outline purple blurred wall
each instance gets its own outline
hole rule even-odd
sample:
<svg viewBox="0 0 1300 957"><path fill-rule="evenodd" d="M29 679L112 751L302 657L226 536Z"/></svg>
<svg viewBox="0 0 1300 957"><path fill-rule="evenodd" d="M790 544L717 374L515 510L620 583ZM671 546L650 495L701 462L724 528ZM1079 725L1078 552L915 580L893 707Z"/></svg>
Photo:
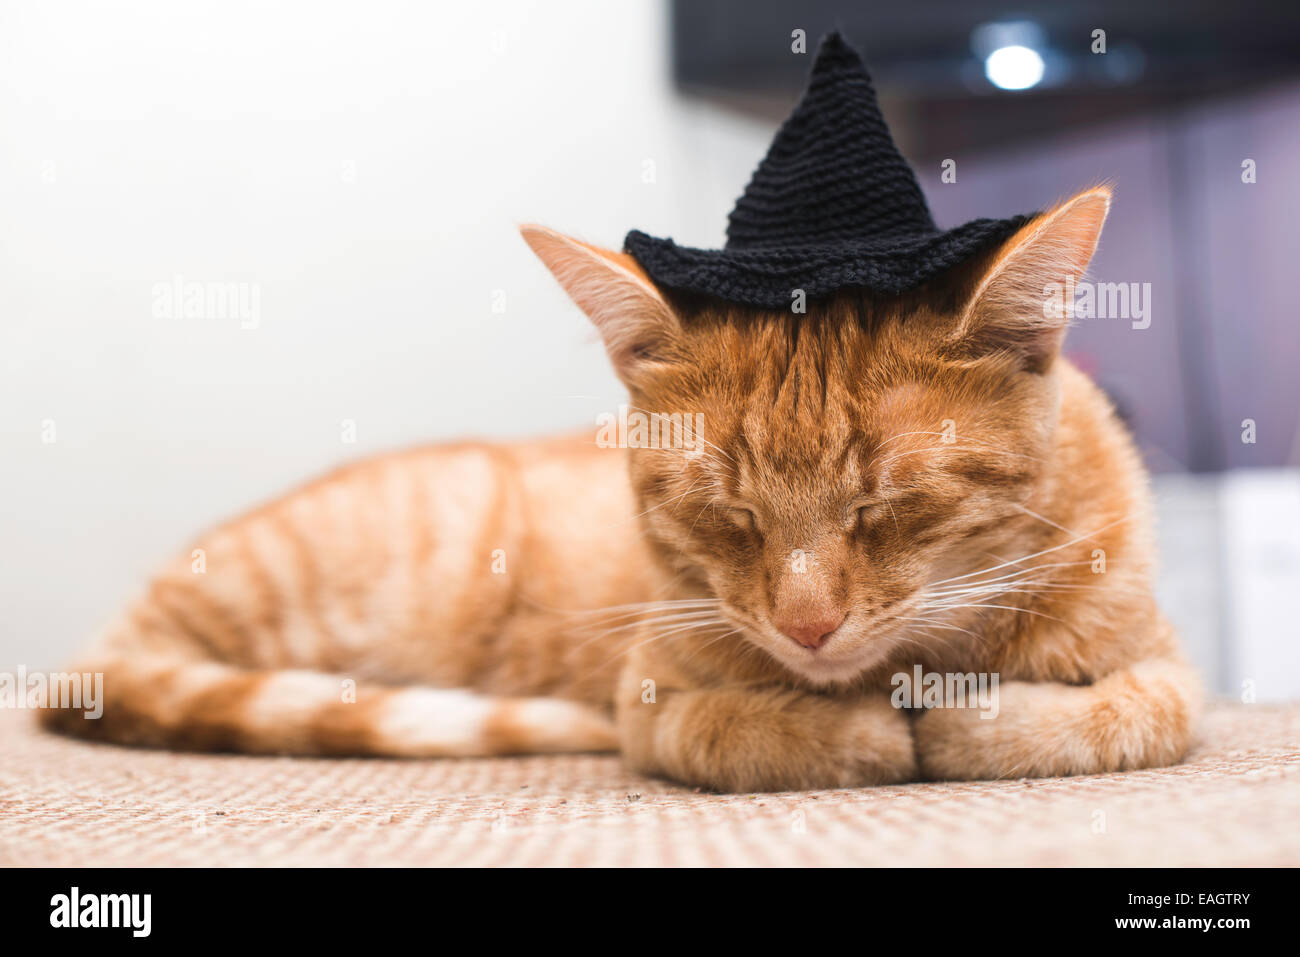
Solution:
<svg viewBox="0 0 1300 957"><path fill-rule="evenodd" d="M1151 283L1150 328L1135 329L1128 319L1077 319L1067 341L1067 352L1109 391L1129 420L1152 467L1162 471L1188 469L1198 471L1300 462L1300 309L1289 285L1300 272L1297 221L1300 203L1300 84L1157 117L1086 129L1077 134L995 154L957 155L957 183L942 184L938 164L919 170L939 226L1044 207L1090 184L1108 180L1116 185L1115 202L1089 278L1097 282ZM1242 420L1256 421L1256 444L1242 443ZM1242 183L1242 161L1255 160L1257 183Z"/></svg>

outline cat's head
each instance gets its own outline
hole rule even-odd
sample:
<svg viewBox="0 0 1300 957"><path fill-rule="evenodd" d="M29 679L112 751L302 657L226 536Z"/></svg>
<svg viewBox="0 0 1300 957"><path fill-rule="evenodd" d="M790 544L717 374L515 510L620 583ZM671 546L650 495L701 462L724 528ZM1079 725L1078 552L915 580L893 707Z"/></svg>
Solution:
<svg viewBox="0 0 1300 957"><path fill-rule="evenodd" d="M807 307L806 313L758 311L713 300L684 299L657 287L632 259L535 226L522 227L527 241L598 328L615 369L629 390L634 439L661 447L630 451L632 481L647 537L673 576L719 599L748 639L786 667L817 685L848 681L883 660L895 635L921 616L915 599L924 587L984 564L1003 551L1048 456L1057 418L1060 388L1054 366L1068 319L1044 308L1047 286L1082 276L1092 255L1110 202L1109 189L1094 187L1033 220L1002 245L910 295L887 298L850 293ZM689 417L637 433L652 415ZM670 427L678 421L699 425L699 433Z"/></svg>

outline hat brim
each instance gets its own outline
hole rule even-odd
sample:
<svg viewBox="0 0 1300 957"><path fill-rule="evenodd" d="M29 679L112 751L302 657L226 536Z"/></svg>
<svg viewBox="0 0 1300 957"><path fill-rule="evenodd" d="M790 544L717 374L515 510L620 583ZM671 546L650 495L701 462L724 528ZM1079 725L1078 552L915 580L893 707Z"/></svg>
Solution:
<svg viewBox="0 0 1300 957"><path fill-rule="evenodd" d="M800 290L808 301L822 299L849 289L862 289L882 295L894 295L913 290L943 272L1004 241L1034 217L1026 215L1002 219L977 219L950 230L868 239L844 239L828 244L710 250L679 246L672 240L653 237L635 229L627 234L624 247L659 285L678 291L706 295L734 303L767 309L787 309Z"/></svg>

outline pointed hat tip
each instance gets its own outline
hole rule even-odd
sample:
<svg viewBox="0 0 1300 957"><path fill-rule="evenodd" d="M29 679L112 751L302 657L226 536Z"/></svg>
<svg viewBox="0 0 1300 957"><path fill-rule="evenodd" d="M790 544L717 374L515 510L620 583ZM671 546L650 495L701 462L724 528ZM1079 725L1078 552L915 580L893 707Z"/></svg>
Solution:
<svg viewBox="0 0 1300 957"><path fill-rule="evenodd" d="M860 54L845 38L843 34L838 28L826 34L822 39L817 50L814 61L814 73L820 65L824 68L832 64L852 64L865 71L865 64Z"/></svg>

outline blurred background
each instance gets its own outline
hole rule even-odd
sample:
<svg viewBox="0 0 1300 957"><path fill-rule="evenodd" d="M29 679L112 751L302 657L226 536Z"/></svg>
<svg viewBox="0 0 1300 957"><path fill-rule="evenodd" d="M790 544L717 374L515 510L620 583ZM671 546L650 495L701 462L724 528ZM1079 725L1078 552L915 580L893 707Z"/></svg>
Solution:
<svg viewBox="0 0 1300 957"><path fill-rule="evenodd" d="M0 3L0 670L55 668L117 612L159 562L209 526L339 462L410 444L467 435L513 437L593 423L624 396L584 320L517 236L516 224L534 220L614 248L632 226L696 246L720 246L728 212L800 90L819 36L837 25L866 56L897 139L916 167L940 226L1038 209L1097 180L1116 183L1116 201L1092 272L1094 281L1139 285L1146 315L1078 320L1068 351L1114 397L1155 473L1163 543L1162 598L1216 691L1261 700L1300 697L1300 631L1292 605L1300 586L1300 339L1294 294L1300 173L1300 5L1279 2L835 3L692 2L288 3Z"/></svg>

